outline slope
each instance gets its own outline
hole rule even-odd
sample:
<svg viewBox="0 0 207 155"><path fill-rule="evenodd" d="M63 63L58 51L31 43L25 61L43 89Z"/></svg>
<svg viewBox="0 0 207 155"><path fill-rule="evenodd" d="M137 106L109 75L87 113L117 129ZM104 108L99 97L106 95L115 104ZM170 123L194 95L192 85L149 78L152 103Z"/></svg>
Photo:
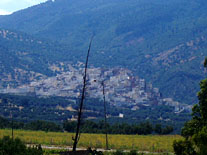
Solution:
<svg viewBox="0 0 207 155"><path fill-rule="evenodd" d="M193 104L196 100L196 93L198 89L198 84L204 75L201 63L207 53L207 45L206 41L207 29L207 18L206 13L207 5L204 0L170 0L166 1L162 0L130 0L97 0L58 0L54 1L48 1L39 5L17 12L9 16L4 16L0 18L0 26L7 28L14 29L35 35L42 38L46 38L66 44L74 51L73 55L78 57L83 60L84 55L79 52L87 48L87 44L86 40L94 33L96 37L94 42L93 53L91 56L92 63L97 66L123 66L132 70L141 77L146 79L151 82L162 91L163 95L167 97L171 97L184 103Z"/></svg>
<svg viewBox="0 0 207 155"><path fill-rule="evenodd" d="M67 55L71 55L69 50L62 46L60 46L56 43L38 39L24 33L21 33L4 29L0 29L0 77L1 77L0 81L1 87L5 87L9 84L15 86L25 83L29 83L33 80L43 78L43 77L55 75L56 73L50 69L50 66L57 62L62 62L66 61L64 57ZM74 60L71 56L69 60Z"/></svg>

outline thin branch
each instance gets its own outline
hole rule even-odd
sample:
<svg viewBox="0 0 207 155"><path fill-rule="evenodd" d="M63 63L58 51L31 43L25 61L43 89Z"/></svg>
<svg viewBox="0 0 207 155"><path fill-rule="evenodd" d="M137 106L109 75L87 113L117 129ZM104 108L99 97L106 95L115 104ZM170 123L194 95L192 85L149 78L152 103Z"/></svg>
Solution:
<svg viewBox="0 0 207 155"><path fill-rule="evenodd" d="M90 52L93 39L93 36L92 36L89 46L86 59L85 65L85 69L83 81L83 85L82 94L80 106L78 116L78 121L77 125L76 134L74 141L73 147L73 151L76 151L76 149L78 141L80 138L79 134L80 130L81 119L83 106L85 96L86 82L87 73L88 63Z"/></svg>

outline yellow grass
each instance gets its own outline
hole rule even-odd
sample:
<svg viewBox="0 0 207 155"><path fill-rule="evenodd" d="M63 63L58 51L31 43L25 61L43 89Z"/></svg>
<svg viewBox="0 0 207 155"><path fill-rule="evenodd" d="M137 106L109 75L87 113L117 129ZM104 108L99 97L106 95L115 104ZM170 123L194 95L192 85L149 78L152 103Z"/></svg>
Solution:
<svg viewBox="0 0 207 155"><path fill-rule="evenodd" d="M111 149L128 150L134 150L156 152L173 152L173 150L172 145L174 140L182 139L182 137L177 135L166 135L168 136L152 135L143 136L141 135L110 135L108 136L109 140L109 146ZM29 144L55 145L62 146L72 146L73 142L72 139L73 133L64 133L36 131L32 131L14 130L14 137L18 137L26 143ZM82 147L87 148L87 147L98 148L105 148L105 135L101 134L81 134L81 136L80 140L78 144L78 147ZM11 130L6 129L4 130L0 130L0 139L4 136L11 136Z"/></svg>

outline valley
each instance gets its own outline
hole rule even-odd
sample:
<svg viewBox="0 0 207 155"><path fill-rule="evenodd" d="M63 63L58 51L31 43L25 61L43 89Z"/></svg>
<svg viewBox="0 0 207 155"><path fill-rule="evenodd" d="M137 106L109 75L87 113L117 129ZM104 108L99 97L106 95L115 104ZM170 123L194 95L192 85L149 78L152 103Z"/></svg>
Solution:
<svg viewBox="0 0 207 155"><path fill-rule="evenodd" d="M82 149L90 148L104 150L109 139L109 147L112 151L105 151L104 154L156 154L174 154L178 155L185 154L207 154L206 148L207 134L207 81L206 77L207 69L207 18L206 14L207 4L204 0L86 0L59 0L31 1L21 3L31 3L30 7L5 15L0 15L0 154L36 154L40 155L47 154L59 154L67 148L76 151L76 145ZM12 0L5 2L0 2L0 12L5 11L6 3L13 3ZM94 154L99 153L88 149ZM47 149L52 146L52 150Z"/></svg>

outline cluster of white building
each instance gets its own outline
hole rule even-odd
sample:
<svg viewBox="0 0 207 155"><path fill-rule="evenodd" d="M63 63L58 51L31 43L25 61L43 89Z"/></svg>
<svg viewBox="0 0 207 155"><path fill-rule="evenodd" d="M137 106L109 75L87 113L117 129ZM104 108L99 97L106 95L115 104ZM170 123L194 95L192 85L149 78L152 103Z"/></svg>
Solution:
<svg viewBox="0 0 207 155"><path fill-rule="evenodd" d="M167 99L162 99L158 88L153 88L151 84L147 84L145 80L133 75L133 74L130 70L122 68L117 68L107 69L97 68L93 67L88 69L86 91L86 96L92 98L98 98L103 99L103 81L104 83L104 87L106 100L112 104L119 106L126 105L132 105L135 107L139 106L140 104L150 106L150 104L163 104L175 107L175 111L179 112L186 109L187 105L181 105L180 103L176 102L169 98ZM69 71L59 74L53 77L45 78L31 82L30 84L23 85L16 88L9 88L1 90L1 93L6 93L23 94L27 93L34 94L38 96L52 96L75 97L80 97L81 91L83 84L83 68L78 68L69 66ZM133 109L139 109L138 107ZM191 109L190 105L188 108Z"/></svg>

